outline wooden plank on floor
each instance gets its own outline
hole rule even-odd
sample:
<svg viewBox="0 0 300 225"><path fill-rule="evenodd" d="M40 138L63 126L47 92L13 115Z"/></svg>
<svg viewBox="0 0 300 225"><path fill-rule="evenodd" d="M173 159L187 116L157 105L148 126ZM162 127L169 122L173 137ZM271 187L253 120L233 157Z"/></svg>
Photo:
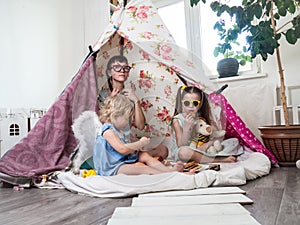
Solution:
<svg viewBox="0 0 300 225"><path fill-rule="evenodd" d="M279 211L277 218L276 224L280 225L281 224L299 224L300 222L300 196L299 192L300 188L299 189L300 179L300 170L292 170L294 171L289 171L289 173L287 173L287 179L285 185L285 190L283 193L282 201L280 206Z"/></svg>
<svg viewBox="0 0 300 225"><path fill-rule="evenodd" d="M246 192L238 187L211 187L207 188L202 188L190 190L171 191L159 192L152 193L140 194L139 197L150 197L177 196L189 196L200 195L219 194L245 194Z"/></svg>
<svg viewBox="0 0 300 225"><path fill-rule="evenodd" d="M257 186L258 187L255 186L251 189L247 190L247 196L249 196L249 198L253 199L254 203L255 204L249 205L245 205L244 207L253 215L255 215L255 217L259 222L263 222L264 225L283 225L284 223L280 224L277 224L276 221L277 217L278 217L284 191L284 190L280 188L278 190L275 185L273 188L264 188Z"/></svg>
<svg viewBox="0 0 300 225"><path fill-rule="evenodd" d="M160 217L162 218L155 217L144 219L146 218L112 218L108 221L108 225L142 225L140 224L147 225L164 225L168 224L177 225L187 224L216 225L229 225L227 224L234 225L261 225L254 218L249 215L245 214L246 215L233 215L211 216L202 216L204 215L199 216L175 217L174 216L168 217Z"/></svg>
<svg viewBox="0 0 300 225"><path fill-rule="evenodd" d="M157 217L169 217L173 216L177 217L188 216L211 216L234 215L241 215L245 214L249 215L251 213L239 204L235 203L233 204L220 204L198 205L187 205L165 206L143 207L117 207L113 213L112 218L131 218L150 217L148 218Z"/></svg>
<svg viewBox="0 0 300 225"><path fill-rule="evenodd" d="M251 204L254 202L243 194L228 194L224 195L220 194L217 195L212 195L184 196L162 197L158 198L156 197L152 197L142 198L136 197L132 199L132 206L136 207L143 206L176 205L189 205L210 204L235 203L246 204Z"/></svg>
<svg viewBox="0 0 300 225"><path fill-rule="evenodd" d="M84 224L88 225L95 224L99 225L102 222L106 222L111 216L115 208L119 206L130 206L132 200L128 198L111 199L105 198L93 198L81 195L75 194L65 190L56 190L31 188L29 189L25 189L21 191L6 190L0 189L0 224L8 224L12 225L23 224L41 224L45 225L56 224ZM6 203L2 205L2 192L10 191L14 201L3 201ZM87 213L81 213L83 212L89 212ZM15 198L18 196L19 199Z"/></svg>

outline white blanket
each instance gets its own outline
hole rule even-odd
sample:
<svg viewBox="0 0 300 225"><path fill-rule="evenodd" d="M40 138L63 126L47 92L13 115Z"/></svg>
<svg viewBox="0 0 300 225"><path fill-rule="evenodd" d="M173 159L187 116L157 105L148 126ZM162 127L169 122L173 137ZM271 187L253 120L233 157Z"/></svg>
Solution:
<svg viewBox="0 0 300 225"><path fill-rule="evenodd" d="M238 158L238 162L234 163L225 163L221 164L221 170L217 172L210 170L205 170L195 175L189 175L177 172L165 173L154 175L124 175L122 174L108 177L102 176L92 176L85 178L75 175L71 172L60 172L58 175L59 182L67 189L77 193L97 197L119 197L130 196L143 193L176 190L186 190L198 188L202 188L212 186L226 186L241 185L245 184L247 180L251 180L269 174L271 166L269 159L263 154L257 152L253 153L246 152Z"/></svg>

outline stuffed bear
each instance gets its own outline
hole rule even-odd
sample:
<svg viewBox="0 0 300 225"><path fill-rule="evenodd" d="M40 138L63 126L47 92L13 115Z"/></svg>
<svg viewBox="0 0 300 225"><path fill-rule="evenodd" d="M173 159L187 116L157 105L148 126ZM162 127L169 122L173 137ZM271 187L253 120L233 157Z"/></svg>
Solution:
<svg viewBox="0 0 300 225"><path fill-rule="evenodd" d="M213 132L212 127L208 124L206 123L204 118L200 117L196 120L195 129L196 134L192 140L190 144L190 147L203 151L209 154L214 155L218 153L218 152L222 150L222 145L220 141L221 140L212 140L212 135L214 139L215 138L218 138L225 135L225 131L219 131Z"/></svg>

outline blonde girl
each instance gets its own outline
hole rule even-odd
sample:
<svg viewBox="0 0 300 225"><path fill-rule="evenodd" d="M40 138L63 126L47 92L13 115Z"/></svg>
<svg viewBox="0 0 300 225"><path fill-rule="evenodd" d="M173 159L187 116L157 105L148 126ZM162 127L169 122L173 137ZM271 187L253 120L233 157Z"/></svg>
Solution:
<svg viewBox="0 0 300 225"><path fill-rule="evenodd" d="M179 171L183 171L183 162L178 162L173 168L168 168L156 159L151 156L146 152L142 152L144 146L148 144L150 140L149 138L143 137L138 141L130 143L126 143L124 135L122 131L128 124L128 122L134 114L134 107L128 98L123 95L120 94L106 98L103 105L100 110L100 114L99 118L102 124L103 124L100 131L97 136L94 148L93 161L94 159L94 167L98 175L107 176L117 175L121 173L130 175L145 174L156 174L164 172Z"/></svg>
<svg viewBox="0 0 300 225"><path fill-rule="evenodd" d="M176 98L176 102L175 109L171 125L172 127L174 141L173 139L172 155L175 160L190 161L194 161L203 163L214 162L235 162L236 160L235 156L221 157L208 157L200 153L195 151L188 147L193 133L193 129L195 124L195 119L198 117L203 117L209 125L211 123L210 118L210 110L209 105L206 94L198 88L194 86L183 86L178 89ZM210 146L203 146L204 148Z"/></svg>

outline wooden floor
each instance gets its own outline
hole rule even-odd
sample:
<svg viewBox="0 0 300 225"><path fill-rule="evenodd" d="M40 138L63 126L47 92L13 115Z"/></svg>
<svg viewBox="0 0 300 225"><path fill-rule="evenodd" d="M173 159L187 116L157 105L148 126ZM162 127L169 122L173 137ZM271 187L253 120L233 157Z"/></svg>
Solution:
<svg viewBox="0 0 300 225"><path fill-rule="evenodd" d="M23 224L30 225L37 224L41 225L54 224L70 224L87 225L91 224L105 225L116 207L131 206L131 198L94 198L80 195L64 190L59 189L55 190L50 190L33 188L17 191L10 188L2 188L0 190L0 224ZM294 167L283 167L279 168L272 168L271 173L267 176L249 182L245 185L239 187L246 191L246 195L255 202L253 204L244 206L258 222L264 225L293 225L300 224L300 170Z"/></svg>

